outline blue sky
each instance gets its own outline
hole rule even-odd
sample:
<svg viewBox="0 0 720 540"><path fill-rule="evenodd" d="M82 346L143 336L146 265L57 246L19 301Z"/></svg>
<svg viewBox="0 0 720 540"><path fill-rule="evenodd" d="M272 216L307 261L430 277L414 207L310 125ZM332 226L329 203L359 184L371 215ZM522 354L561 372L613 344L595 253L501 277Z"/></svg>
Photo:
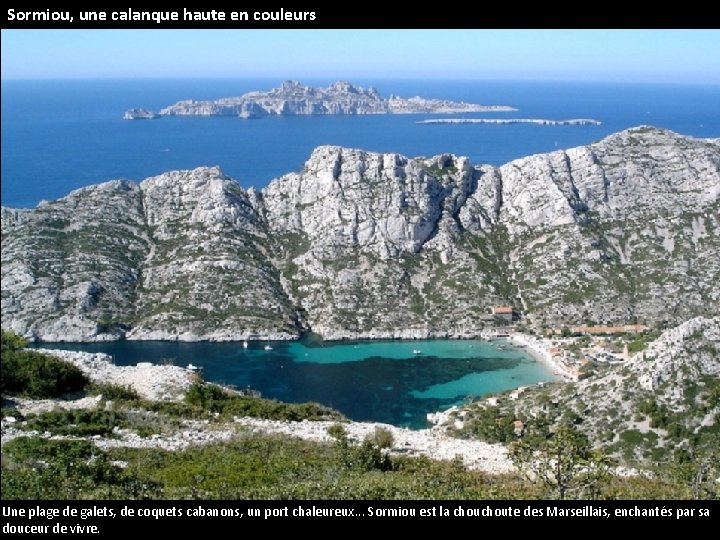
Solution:
<svg viewBox="0 0 720 540"><path fill-rule="evenodd" d="M2 30L0 76L4 79L221 77L228 78L275 77L286 78L376 78L585 80L647 82L684 82L696 84L720 84L720 30Z"/></svg>

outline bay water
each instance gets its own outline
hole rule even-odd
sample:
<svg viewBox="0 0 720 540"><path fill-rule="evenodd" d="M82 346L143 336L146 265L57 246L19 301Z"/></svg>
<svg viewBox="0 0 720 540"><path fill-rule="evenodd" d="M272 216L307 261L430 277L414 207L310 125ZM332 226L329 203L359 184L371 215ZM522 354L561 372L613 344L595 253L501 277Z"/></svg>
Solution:
<svg viewBox="0 0 720 540"><path fill-rule="evenodd" d="M375 421L413 428L425 428L427 414L494 393L555 378L545 365L535 359L523 349L517 348L504 341L458 340L328 342L312 345L302 342L249 342L247 348L238 342L226 343L141 342L134 341L78 344L63 343L38 345L44 347L110 354L117 365L134 365L138 362L170 363L185 367L190 364L200 367L205 380L260 391L263 397L292 402L315 401L337 409L351 419L359 421Z"/></svg>

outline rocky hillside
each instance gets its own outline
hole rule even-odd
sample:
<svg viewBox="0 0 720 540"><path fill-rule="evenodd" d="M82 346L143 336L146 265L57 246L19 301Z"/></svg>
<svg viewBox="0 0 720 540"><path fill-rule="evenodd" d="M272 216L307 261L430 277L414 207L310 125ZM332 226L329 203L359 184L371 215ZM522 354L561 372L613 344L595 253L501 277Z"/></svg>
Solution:
<svg viewBox="0 0 720 540"><path fill-rule="evenodd" d="M266 92L256 91L239 96L206 101L184 100L162 109L159 114L166 116L238 116L242 118L256 118L268 116L318 115L408 114L413 113L457 113L499 111L511 111L516 109L505 106L490 106L417 97L406 99L395 96L383 98L376 89L359 87L344 81L338 81L325 88L305 86L296 81L286 81L279 87Z"/></svg>
<svg viewBox="0 0 720 540"><path fill-rule="evenodd" d="M2 210L3 328L13 329L29 337L47 341L113 339L123 335L136 339L172 339L189 340L242 338L259 335L285 339L296 335L295 312L280 284L278 272L273 263L265 222L258 214L245 191L215 168L169 173L142 182L140 186L119 180L78 190L59 200L44 204L32 211Z"/></svg>
<svg viewBox="0 0 720 540"><path fill-rule="evenodd" d="M523 322L537 328L586 322L615 323L638 322L676 324L695 316L714 313L720 300L720 142L687 137L646 126L624 131L589 146L528 157L499 167L473 166L467 158L447 154L425 159L327 146L315 150L302 171L274 180L263 191L245 190L214 167L168 173L139 183L116 181L86 188L32 210L2 209L2 326L29 337L44 340L146 339L199 339L292 338L308 327L327 338L456 336L473 335L493 322L488 313L491 305L511 304L522 314Z"/></svg>
<svg viewBox="0 0 720 540"><path fill-rule="evenodd" d="M625 461L633 463L637 461L663 463L671 461L675 451L681 449L712 447L717 451L720 420L720 316L711 318L697 317L666 331L645 350L626 363L600 366L596 373L579 382L544 385L527 388L516 399L498 398L497 416L522 419L526 431L542 428L562 417L572 420L595 444ZM477 414L484 403L453 415L462 418L465 425L460 432L478 432L473 423L487 416Z"/></svg>

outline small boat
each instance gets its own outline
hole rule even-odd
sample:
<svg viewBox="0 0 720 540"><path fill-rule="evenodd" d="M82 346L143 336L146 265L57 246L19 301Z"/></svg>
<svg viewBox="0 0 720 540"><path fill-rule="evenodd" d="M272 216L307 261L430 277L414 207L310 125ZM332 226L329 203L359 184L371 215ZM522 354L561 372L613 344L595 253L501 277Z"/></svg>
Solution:
<svg viewBox="0 0 720 540"><path fill-rule="evenodd" d="M186 368L186 370L193 372L195 372L199 370L200 368L191 363L189 363Z"/></svg>
<svg viewBox="0 0 720 540"><path fill-rule="evenodd" d="M413 354L417 355L422 354L422 351L418 349L413 349Z"/></svg>
<svg viewBox="0 0 720 540"><path fill-rule="evenodd" d="M243 343L243 348L247 349L248 347L248 342L245 340Z"/></svg>
<svg viewBox="0 0 720 540"><path fill-rule="evenodd" d="M264 350L269 351L273 349L271 345L270 347L269 343L268 345L265 345Z"/></svg>

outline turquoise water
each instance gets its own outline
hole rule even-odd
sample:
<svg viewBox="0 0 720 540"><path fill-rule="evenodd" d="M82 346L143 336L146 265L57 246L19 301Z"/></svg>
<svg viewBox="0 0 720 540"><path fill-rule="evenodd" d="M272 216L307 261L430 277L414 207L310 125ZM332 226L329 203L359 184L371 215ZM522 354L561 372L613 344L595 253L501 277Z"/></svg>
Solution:
<svg viewBox="0 0 720 540"><path fill-rule="evenodd" d="M353 420L382 422L413 428L425 428L427 413L445 409L468 399L543 381L555 380L554 376L546 367L522 350L503 342L487 342L472 340L433 340L429 341L380 341L327 343L314 347L301 342L250 342L247 349L240 343L126 342L87 344L43 344L44 347L107 353L113 356L117 365L132 365L141 361L159 362L171 360L178 365L194 364L202 367L206 380L259 390L263 396L290 402L314 401L336 408Z"/></svg>

